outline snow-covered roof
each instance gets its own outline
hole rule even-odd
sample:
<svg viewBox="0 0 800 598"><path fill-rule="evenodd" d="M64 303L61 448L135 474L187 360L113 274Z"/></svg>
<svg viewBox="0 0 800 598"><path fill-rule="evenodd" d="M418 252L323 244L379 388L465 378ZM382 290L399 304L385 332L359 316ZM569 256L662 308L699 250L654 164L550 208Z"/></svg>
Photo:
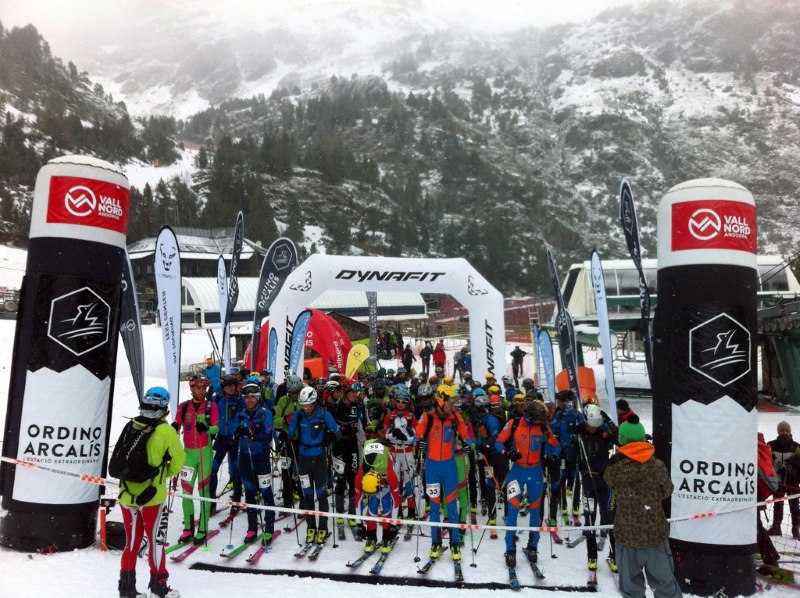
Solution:
<svg viewBox="0 0 800 598"><path fill-rule="evenodd" d="M220 254L228 260L232 257L234 228L226 228L206 229L186 227L173 227L178 243L182 259L217 259ZM128 253L131 260L141 259L154 255L155 249L156 237L149 237L128 245ZM243 243L240 259L249 259L254 253L250 241Z"/></svg>

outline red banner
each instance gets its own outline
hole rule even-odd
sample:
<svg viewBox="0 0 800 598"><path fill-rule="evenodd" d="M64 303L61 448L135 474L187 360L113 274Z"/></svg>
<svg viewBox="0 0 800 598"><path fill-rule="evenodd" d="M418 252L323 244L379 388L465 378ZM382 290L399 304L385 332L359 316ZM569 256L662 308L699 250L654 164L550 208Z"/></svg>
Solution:
<svg viewBox="0 0 800 598"><path fill-rule="evenodd" d="M700 249L720 249L746 251L755 254L757 250L756 225L756 206L744 202L724 200L698 200L672 204L672 251Z"/></svg>
<svg viewBox="0 0 800 598"><path fill-rule="evenodd" d="M74 224L102 228L126 234L129 211L130 191L113 183L80 177L53 176L50 181L47 215L47 223L57 223Z"/></svg>

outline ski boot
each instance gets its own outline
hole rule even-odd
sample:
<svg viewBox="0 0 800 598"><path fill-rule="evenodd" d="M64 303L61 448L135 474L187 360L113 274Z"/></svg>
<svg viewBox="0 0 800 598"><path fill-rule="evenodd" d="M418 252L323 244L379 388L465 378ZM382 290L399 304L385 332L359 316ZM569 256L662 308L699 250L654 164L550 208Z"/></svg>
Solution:
<svg viewBox="0 0 800 598"><path fill-rule="evenodd" d="M529 563L537 563L538 559L538 548L531 546L526 546L523 551Z"/></svg>
<svg viewBox="0 0 800 598"><path fill-rule="evenodd" d="M569 526L571 522L568 510L566 509L562 509L562 520L565 526Z"/></svg>
<svg viewBox="0 0 800 598"><path fill-rule="evenodd" d="M392 550L393 546L391 540L384 538L382 542L381 553L384 554L389 554Z"/></svg>
<svg viewBox="0 0 800 598"><path fill-rule="evenodd" d="M327 539L329 533L327 529L320 529L317 531L316 538L316 543L320 545L324 544Z"/></svg>
<svg viewBox="0 0 800 598"><path fill-rule="evenodd" d="M180 595L178 591L174 590L167 585L168 576L164 574L151 574L151 577L149 587L151 593L151 597L160 598L179 598Z"/></svg>
<svg viewBox="0 0 800 598"><path fill-rule="evenodd" d="M317 534L317 530L313 528L308 528L307 531L306 542L307 544L311 544L315 542L316 540Z"/></svg>
<svg viewBox="0 0 800 598"><path fill-rule="evenodd" d="M365 543L364 550L365 553L371 553L375 551L377 544L377 542L375 538L367 538Z"/></svg>
<svg viewBox="0 0 800 598"><path fill-rule="evenodd" d="M207 535L207 531L200 531L194 536L193 543L195 545L200 545L205 544Z"/></svg>
<svg viewBox="0 0 800 598"><path fill-rule="evenodd" d="M592 571L596 571L597 569L597 558L589 558L587 564L588 570Z"/></svg>
<svg viewBox="0 0 800 598"><path fill-rule="evenodd" d="M443 553L442 544L432 544L429 554L429 558L434 559L438 559Z"/></svg>
<svg viewBox="0 0 800 598"><path fill-rule="evenodd" d="M194 536L193 530L188 529L183 531L178 540L178 544L186 544L192 541Z"/></svg>
<svg viewBox="0 0 800 598"><path fill-rule="evenodd" d="M461 546L458 544L450 544L450 548L451 556L453 561L461 561Z"/></svg>
<svg viewBox="0 0 800 598"><path fill-rule="evenodd" d="M146 598L148 593L139 593L136 587L136 574L135 570L125 572L120 572L120 577L118 585L119 594L120 598Z"/></svg>
<svg viewBox="0 0 800 598"><path fill-rule="evenodd" d="M256 530L248 530L246 534L244 539L244 543L250 544L256 540L258 534L257 534Z"/></svg>
<svg viewBox="0 0 800 598"><path fill-rule="evenodd" d="M475 507L470 507L470 523L474 525L477 524L477 508Z"/></svg>
<svg viewBox="0 0 800 598"><path fill-rule="evenodd" d="M516 568L516 555L515 551L508 550L504 553L505 559L505 563L506 567L511 568Z"/></svg>
<svg viewBox="0 0 800 598"><path fill-rule="evenodd" d="M496 529L490 529L489 534L490 539L497 539L498 537L498 533ZM486 523L490 526L495 526L496 524L496 519L491 519Z"/></svg>
<svg viewBox="0 0 800 598"><path fill-rule="evenodd" d="M613 573L618 573L618 567L616 563L615 555L612 551L612 553L610 553L608 559L608 563L610 568Z"/></svg>
<svg viewBox="0 0 800 598"><path fill-rule="evenodd" d="M572 516L573 521L572 522L574 526L581 526L580 515L580 511L576 509L573 509Z"/></svg>

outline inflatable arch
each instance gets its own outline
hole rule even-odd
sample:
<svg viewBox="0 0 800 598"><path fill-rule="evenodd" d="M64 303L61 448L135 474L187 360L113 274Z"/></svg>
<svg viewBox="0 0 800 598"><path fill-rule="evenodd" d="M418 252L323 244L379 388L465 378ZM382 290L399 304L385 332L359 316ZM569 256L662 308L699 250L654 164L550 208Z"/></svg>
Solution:
<svg viewBox="0 0 800 598"><path fill-rule="evenodd" d="M270 309L270 328L277 332L277 354L275 379L278 383L285 378L289 363L292 328L299 313L326 290L394 292L411 291L450 295L460 302L470 313L470 335L473 371L482 375L487 372L503 372L505 368L505 328L503 295L463 258L443 259L349 256L316 254L311 256L290 274ZM302 370L302 361L298 369Z"/></svg>

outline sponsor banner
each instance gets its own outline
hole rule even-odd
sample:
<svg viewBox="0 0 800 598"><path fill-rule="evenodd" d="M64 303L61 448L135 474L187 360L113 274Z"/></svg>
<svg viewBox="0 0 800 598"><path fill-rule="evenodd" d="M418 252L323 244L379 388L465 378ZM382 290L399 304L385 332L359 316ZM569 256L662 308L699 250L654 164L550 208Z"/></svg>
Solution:
<svg viewBox="0 0 800 598"><path fill-rule="evenodd" d="M162 332L167 386L170 393L170 412L176 416L180 386L179 382L180 370L181 340L181 274L180 253L176 237L171 228L163 226L156 241L156 251L154 261L158 309Z"/></svg>
<svg viewBox="0 0 800 598"><path fill-rule="evenodd" d="M641 332L646 366L649 380L653 380L652 336L650 326L650 294L642 264L642 256L638 220L636 214L634 200L631 187L627 179L623 177L620 187L620 219L629 253L637 269L639 276L639 287L641 322Z"/></svg>
<svg viewBox="0 0 800 598"><path fill-rule="evenodd" d="M537 335L538 339L538 345L540 356L540 361L542 368L550 401L554 401L556 392L556 382L554 356L552 344L552 340L547 332L540 330Z"/></svg>
<svg viewBox="0 0 800 598"><path fill-rule="evenodd" d="M757 254L756 209L754 205L740 201L704 199L695 201L685 201L672 204L672 220L671 247L672 251L707 249L737 250Z"/></svg>
<svg viewBox="0 0 800 598"><path fill-rule="evenodd" d="M548 268L550 274L557 306L556 327L564 358L570 388L575 394L574 407L576 411L580 409L581 397L577 371L577 346L575 338L573 321L565 306L552 253L548 246L546 252Z"/></svg>
<svg viewBox="0 0 800 598"><path fill-rule="evenodd" d="M124 347L131 371L138 398L142 398L144 391L144 351L139 308L130 260L127 254L122 273L122 293L120 309L120 332Z"/></svg>
<svg viewBox="0 0 800 598"><path fill-rule="evenodd" d="M605 387L607 399L607 411L615 425L619 425L616 407L616 399L611 336L603 270L599 254L594 250L591 260L591 273L598 319L599 339L603 361L605 377Z"/></svg>
<svg viewBox="0 0 800 598"><path fill-rule="evenodd" d="M264 258L258 283L251 341L251 369L255 371L261 366L259 359L260 338L263 320L268 317L270 308L275 298L280 291L288 275L297 264L297 250L292 240L285 237L281 237L272 243Z"/></svg>
<svg viewBox="0 0 800 598"><path fill-rule="evenodd" d="M50 182L46 222L53 224L70 224L96 227L126 234L130 201L130 193L127 188L110 182L82 177L66 176L51 176Z"/></svg>
<svg viewBox="0 0 800 598"><path fill-rule="evenodd" d="M223 255L218 256L218 269L217 276L218 292L220 311L220 316L224 319L227 309L228 294L227 287L227 273ZM223 321L222 338L222 352L223 350L222 360L226 373L230 368L230 343L229 330L225 327Z"/></svg>
<svg viewBox="0 0 800 598"><path fill-rule="evenodd" d="M311 318L311 311L307 310L299 315L296 320L292 329L292 336L290 346L290 357L289 368L291 372L298 373L303 359L303 354L306 344L306 337ZM302 375L301 371L298 375Z"/></svg>
<svg viewBox="0 0 800 598"><path fill-rule="evenodd" d="M270 327L269 334L267 358L268 356L268 368L273 374L273 381L277 374L276 367L277 361L278 339L277 332L274 327Z"/></svg>
<svg viewBox="0 0 800 598"><path fill-rule="evenodd" d="M377 293L373 291L367 291L366 295L368 306L369 338L369 355L373 357L377 355L378 319L378 314Z"/></svg>
<svg viewBox="0 0 800 598"><path fill-rule="evenodd" d="M358 369L366 360L369 356L369 349L366 345L360 344L354 344L350 350L347 357L345 373L346 378L351 379L355 376Z"/></svg>
<svg viewBox="0 0 800 598"><path fill-rule="evenodd" d="M111 377L99 379L84 367L77 365L60 373L46 368L28 371L19 430L18 458L80 474L101 476L103 456L106 445L106 423L111 385ZM23 502L60 505L89 503L98 499L100 487L84 483L80 479L40 474L33 469L18 467L14 478L13 499ZM59 389L46 394L46 405L43 402L42 389Z"/></svg>
<svg viewBox="0 0 800 598"><path fill-rule="evenodd" d="M756 453L757 410L747 411L732 398L726 395L709 404L692 400L672 405L672 423L673 427L671 476L674 486L672 497L672 517L682 517L756 504ZM672 523L671 538L707 544L737 546L753 544L757 541L752 509L726 514L724 518L704 519ZM751 434L743 434L742 430L752 430Z"/></svg>
<svg viewBox="0 0 800 598"><path fill-rule="evenodd" d="M223 364L226 371L230 371L230 338L229 325L235 308L238 301L239 290L238 277L238 264L243 244L244 233L243 216L241 210L237 216L234 233L229 285L225 311L220 313L222 321L223 333Z"/></svg>

